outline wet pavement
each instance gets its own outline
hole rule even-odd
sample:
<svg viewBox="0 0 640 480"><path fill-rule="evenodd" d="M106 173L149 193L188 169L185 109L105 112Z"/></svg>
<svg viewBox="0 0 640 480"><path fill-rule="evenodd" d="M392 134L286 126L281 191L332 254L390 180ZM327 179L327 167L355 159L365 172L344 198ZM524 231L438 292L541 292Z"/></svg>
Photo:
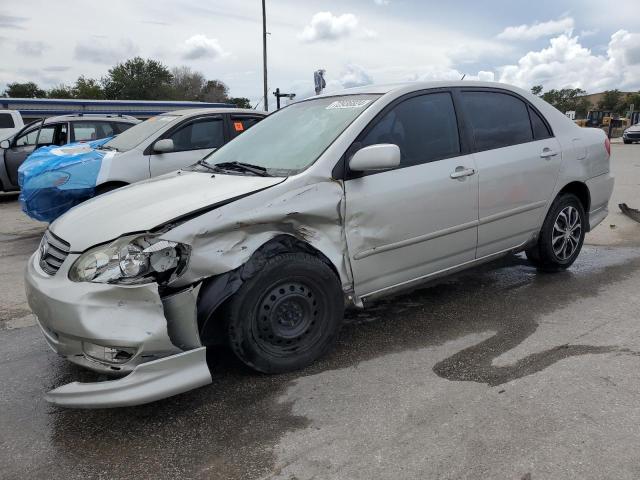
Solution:
<svg viewBox="0 0 640 480"><path fill-rule="evenodd" d="M276 478L280 479L461 478L602 478L631 479L640 477L640 239L640 227L613 213L598 230L570 271L553 275L537 273L521 255L509 257L347 315L337 348L316 364L300 372L276 376L259 375L240 366L227 351L221 349L212 385L149 405L117 410L65 410L50 406L42 398L44 391L74 380L92 380L98 377L66 363L48 350L24 303L20 274L26 258L37 246L42 225L17 220L15 200L2 200L0 208L0 238L0 346L0 478ZM616 146L621 169L634 171L638 149ZM640 181L628 175L622 184Z"/></svg>

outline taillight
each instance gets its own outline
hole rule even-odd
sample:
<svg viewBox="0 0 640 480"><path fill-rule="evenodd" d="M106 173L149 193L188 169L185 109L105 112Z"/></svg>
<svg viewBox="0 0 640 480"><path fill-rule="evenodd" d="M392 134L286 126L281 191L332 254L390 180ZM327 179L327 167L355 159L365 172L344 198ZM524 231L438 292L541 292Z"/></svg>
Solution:
<svg viewBox="0 0 640 480"><path fill-rule="evenodd" d="M605 148L609 157L611 154L611 145L609 137L605 138Z"/></svg>

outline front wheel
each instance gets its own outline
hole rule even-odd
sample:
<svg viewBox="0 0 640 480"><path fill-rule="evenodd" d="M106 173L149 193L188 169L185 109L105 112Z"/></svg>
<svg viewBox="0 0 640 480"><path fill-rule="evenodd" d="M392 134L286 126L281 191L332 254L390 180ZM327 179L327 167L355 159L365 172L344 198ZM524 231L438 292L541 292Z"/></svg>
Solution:
<svg viewBox="0 0 640 480"><path fill-rule="evenodd" d="M335 341L343 318L344 308L344 297L336 274L324 261L305 253L285 253L269 259L259 273L244 283L223 309L226 322L228 342L235 355L247 366L264 373L281 373L305 367L328 351Z"/></svg>
<svg viewBox="0 0 640 480"><path fill-rule="evenodd" d="M624 144L631 144L632 142L631 140L623 139Z"/></svg>
<svg viewBox="0 0 640 480"><path fill-rule="evenodd" d="M574 194L562 194L553 203L546 217L539 235L536 245L526 250L527 257L540 271L555 272L566 269L572 265L580 253L585 237L587 224L584 209L579 199Z"/></svg>

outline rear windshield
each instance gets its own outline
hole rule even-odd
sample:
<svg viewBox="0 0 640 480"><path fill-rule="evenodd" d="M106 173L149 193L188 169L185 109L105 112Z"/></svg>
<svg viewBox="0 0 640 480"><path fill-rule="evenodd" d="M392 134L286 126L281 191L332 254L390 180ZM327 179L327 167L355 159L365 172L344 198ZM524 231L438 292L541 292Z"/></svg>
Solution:
<svg viewBox="0 0 640 480"><path fill-rule="evenodd" d="M0 111L0 128L14 128L15 126L13 118L10 113L1 113Z"/></svg>
<svg viewBox="0 0 640 480"><path fill-rule="evenodd" d="M160 115L149 119L130 128L104 144L103 148L116 150L122 152L130 150L134 148L155 133L174 122L180 116L174 115Z"/></svg>

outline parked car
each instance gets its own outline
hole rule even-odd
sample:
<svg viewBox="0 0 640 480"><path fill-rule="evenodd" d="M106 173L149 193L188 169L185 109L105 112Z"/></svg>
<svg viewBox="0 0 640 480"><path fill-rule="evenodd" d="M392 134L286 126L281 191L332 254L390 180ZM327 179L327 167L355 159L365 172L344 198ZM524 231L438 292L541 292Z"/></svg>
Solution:
<svg viewBox="0 0 640 480"><path fill-rule="evenodd" d="M24 126L24 123L21 115L19 111L15 110L0 110L0 141L7 139L14 135L14 134Z"/></svg>
<svg viewBox="0 0 640 480"><path fill-rule="evenodd" d="M9 140L1 140L0 147L2 154L0 161L0 191L19 191L18 178L18 168L32 152L41 147L54 145L61 146L73 142L84 142L113 136L121 133L140 121L132 117L115 115L73 114L47 118L43 121L32 122L23 128Z"/></svg>
<svg viewBox="0 0 640 480"><path fill-rule="evenodd" d="M623 133L623 142L626 144L630 144L636 142L640 142L640 122L633 125L626 129Z"/></svg>
<svg viewBox="0 0 640 480"><path fill-rule="evenodd" d="M82 145L72 144L62 148L55 146L40 149L32 154L20 167L18 174L21 191L20 200L23 211L33 218L42 221L50 222L74 206L88 199L131 183L184 167L194 163L235 137L262 119L266 113L242 109L216 108L175 111L150 118L114 138L90 142Z"/></svg>
<svg viewBox="0 0 640 480"><path fill-rule="evenodd" d="M614 182L609 170L610 145L602 130L581 128L543 100L523 90L501 84L467 81L414 83L398 86L369 86L317 97L286 106L191 168L132 185L91 200L58 218L44 235L39 251L29 259L26 275L27 298L49 345L70 361L99 372L125 374L125 378L99 383L70 383L48 393L47 400L60 405L94 407L140 404L211 383L206 350L225 343L244 364L263 373L280 373L304 367L329 350L338 335L345 307L363 308L382 297L513 252L525 251L532 264L544 271L563 271L576 261L586 233L605 218Z"/></svg>

